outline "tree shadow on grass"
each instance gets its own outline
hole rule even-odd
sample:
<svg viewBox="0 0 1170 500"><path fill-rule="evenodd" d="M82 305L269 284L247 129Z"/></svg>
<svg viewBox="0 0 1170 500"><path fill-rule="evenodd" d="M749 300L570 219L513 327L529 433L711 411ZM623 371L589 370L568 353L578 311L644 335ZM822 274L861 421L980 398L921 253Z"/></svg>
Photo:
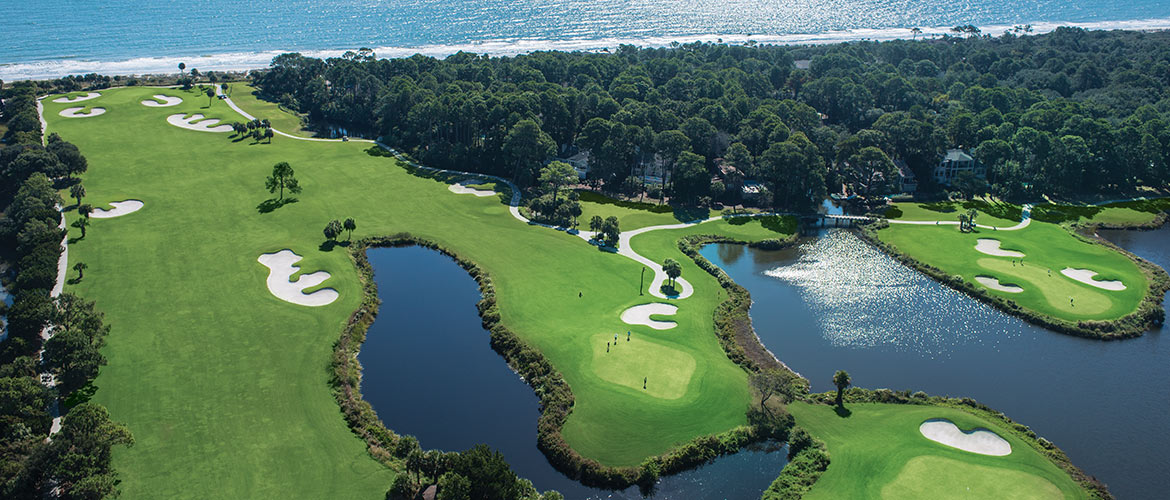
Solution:
<svg viewBox="0 0 1170 500"><path fill-rule="evenodd" d="M300 201L296 198L289 197L282 200L274 199L268 199L261 203L256 207L259 213L263 214L265 213L269 213L285 205L295 203Z"/></svg>
<svg viewBox="0 0 1170 500"><path fill-rule="evenodd" d="M353 243L348 240L329 240L327 239L319 245L319 250L324 252L328 252L332 251L336 247L348 247Z"/></svg>
<svg viewBox="0 0 1170 500"><path fill-rule="evenodd" d="M673 214L676 220L680 222L690 222L704 220L708 218L710 212L706 208L694 207L674 207Z"/></svg>
<svg viewBox="0 0 1170 500"><path fill-rule="evenodd" d="M67 410L77 405L88 402L96 394L98 387L91 381L84 386L71 393L63 402L62 414L64 414Z"/></svg>
<svg viewBox="0 0 1170 500"><path fill-rule="evenodd" d="M852 411L842 405L843 406L836 406L834 411L839 417L844 418L848 418L852 415Z"/></svg>

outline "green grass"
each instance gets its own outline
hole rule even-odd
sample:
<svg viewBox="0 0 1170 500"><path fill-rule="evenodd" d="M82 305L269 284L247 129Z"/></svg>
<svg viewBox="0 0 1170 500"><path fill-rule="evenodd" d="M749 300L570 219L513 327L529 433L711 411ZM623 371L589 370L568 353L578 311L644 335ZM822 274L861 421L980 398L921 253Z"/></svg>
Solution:
<svg viewBox="0 0 1170 500"><path fill-rule="evenodd" d="M705 219L718 216L720 211L698 208L676 208L669 205L659 205L654 203L618 200L595 192L580 190L582 214L579 218L582 227L587 228L589 220L596 215L604 219L613 216L619 218L619 227L624 231L651 226L675 224Z"/></svg>
<svg viewBox="0 0 1170 500"><path fill-rule="evenodd" d="M238 82L228 84L231 89L231 99L240 108L258 119L268 119L274 129L300 137L315 137L315 133L304 128L304 122L301 117L278 104L260 98L255 88L245 83Z"/></svg>
<svg viewBox="0 0 1170 500"><path fill-rule="evenodd" d="M1084 498L1084 492L1063 470L998 424L956 409L933 406L881 404L849 404L850 416L840 417L831 406L794 403L788 407L798 423L826 444L831 460L829 467L805 498L810 500L844 498L928 499L945 498ZM1000 457L976 454L956 449L927 439L919 431L920 423L933 418L947 418L964 430L981 427L993 430L1012 445L1012 454Z"/></svg>
<svg viewBox="0 0 1170 500"><path fill-rule="evenodd" d="M82 120L56 117L63 105L45 101L49 130L77 144L89 159L86 202L99 206L130 198L145 201L144 209L120 218L93 221L87 238L70 245L70 260L88 263L85 280L67 288L97 302L112 327L104 352L110 361L97 378L95 399L132 430L138 443L114 454L125 497L318 498L381 498L394 474L374 461L344 422L327 384L330 355L343 323L360 302L359 278L344 250L323 251L321 230L330 219L352 217L359 223L354 238L406 231L458 251L492 275L504 323L525 340L541 350L571 385L577 402L564 430L566 441L582 454L608 465L631 465L698 436L721 432L744 423L749 396L744 371L728 360L713 333L712 310L725 296L715 280L693 266L671 243L687 230L654 235L640 252L657 261L675 255L696 288L695 296L679 302L678 328L662 331L622 324L619 313L652 298L636 293L642 266L622 256L601 251L574 236L517 222L498 198L452 194L443 181L410 174L395 159L368 155L366 144L304 142L276 136L269 145L233 141L229 135L185 130L164 122L171 113L197 113L236 122L225 102L191 99L171 108L148 108L139 103L159 89L113 89L88 104L107 108L107 114ZM277 299L265 287L267 269L255 260L260 254L287 248L301 255L304 272L327 270L333 276L322 285L338 289L341 298L324 308L300 307ZM257 207L272 196L262 188L273 163L289 161L304 189L298 201L264 214ZM731 225L721 221L701 226L753 239L784 237L760 224ZM598 347L605 336L628 330L635 334L619 354L602 359ZM635 383L648 376L647 390Z"/></svg>
<svg viewBox="0 0 1170 500"><path fill-rule="evenodd" d="M1014 231L997 231L978 229L971 233L961 233L956 226L924 226L891 224L888 228L878 231L878 237L918 260L941 269L948 274L961 276L965 281L974 282L977 275L997 278L1003 284L1016 284L1025 290L1020 293L1007 293L988 289L989 293L1010 299L1027 309L1070 321L1117 319L1135 311L1148 291L1148 280L1135 263L1125 256L1104 246L1088 243L1076 238L1061 226L1035 221L1025 229ZM1067 278L1059 272L1067 267L1090 269L1098 272L1097 280L1121 280L1126 287L1124 291L1108 291ZM1022 252L1027 257L1020 259L987 255L974 250L979 238L999 239L1002 248Z"/></svg>
<svg viewBox="0 0 1170 500"><path fill-rule="evenodd" d="M1059 205L1047 203L1037 205L1033 210L1033 218L1046 222L1057 223L1080 223L1101 224L1119 226L1138 226L1151 224L1155 221L1159 214L1170 210L1170 197L1160 199L1138 200L1100 205Z"/></svg>
<svg viewBox="0 0 1170 500"><path fill-rule="evenodd" d="M925 203L905 202L893 203L884 215L888 218L892 219L914 221L958 221L958 216L973 208L979 212L976 218L977 224L1001 227L1009 227L1017 224L1020 220L1020 206L1003 203L991 203L981 200L974 200L965 202L945 202Z"/></svg>

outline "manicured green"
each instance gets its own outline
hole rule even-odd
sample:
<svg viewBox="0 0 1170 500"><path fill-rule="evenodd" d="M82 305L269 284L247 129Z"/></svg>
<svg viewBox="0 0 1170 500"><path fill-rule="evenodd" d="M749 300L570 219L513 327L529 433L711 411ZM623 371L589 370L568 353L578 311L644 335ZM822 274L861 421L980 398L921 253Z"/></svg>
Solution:
<svg viewBox="0 0 1170 500"><path fill-rule="evenodd" d="M1024 288L1023 292L1011 293L987 289L989 293L1010 299L1027 309L1069 321L1117 319L1135 311L1148 292L1148 280L1136 264L1123 254L1098 244L1089 243L1074 236L1065 228L1058 225L1033 221L1027 228L1013 231L997 231L979 228L970 233L961 233L957 226L905 225L893 224L877 233L880 239L893 245L913 258L974 283L977 276L997 278L1001 284L1011 284ZM1101 281L1120 280L1127 288L1121 291L1106 290L1074 280L1060 273L1066 268L1090 269L1098 273L1094 279ZM983 238L1000 240L1000 249L1017 251L1026 254L1024 258L990 256L975 250L977 240Z"/></svg>
<svg viewBox="0 0 1170 500"><path fill-rule="evenodd" d="M794 403L787 407L799 424L825 443L831 459L830 465L806 497L811 500L845 498L930 499L959 497L979 499L1020 498L1084 498L1084 492L1064 471L999 424L956 409L935 406L865 403L848 405L849 415L843 418L831 406ZM1012 453L1005 456L989 456L964 451L929 440L920 433L919 425L931 418L947 418L964 430L983 427L997 433L1012 445Z"/></svg>
<svg viewBox="0 0 1170 500"><path fill-rule="evenodd" d="M304 128L304 122L301 117L283 107L277 103L271 102L260 98L255 88L243 82L236 82L227 84L231 90L231 100L243 110L258 119L268 119L273 128L300 137L315 137L315 133Z"/></svg>
<svg viewBox="0 0 1170 500"><path fill-rule="evenodd" d="M328 369L332 345L361 296L357 274L344 249L324 250L321 230L330 219L354 218L359 226L353 238L406 231L458 251L492 275L504 324L547 356L570 384L577 400L563 434L578 452L609 465L632 465L682 442L743 424L749 397L744 371L727 359L713 332L712 310L725 296L715 280L682 257L684 277L697 287L695 295L679 303L678 328L662 331L622 324L618 315L629 306L659 300L636 293L642 266L625 257L599 250L576 236L515 221L499 198L451 194L444 182L409 173L394 159L366 154L369 143L298 141L278 136L270 144L232 141L229 134L188 131L165 123L166 115L195 112L237 122L225 103L195 98L170 108L148 108L139 103L160 89L110 89L88 104L107 108L106 115L68 120L55 115L64 106L45 101L49 130L77 144L88 158L87 200L96 206L131 198L145 201L143 210L118 218L93 221L86 238L70 245L70 260L87 262L86 280L66 288L96 301L112 328L104 353L110 360L97 379L95 399L134 432L137 445L114 456L125 497L320 498L381 498L394 475L368 456L364 444L349 431L329 390ZM298 264L303 272L328 271L333 276L321 285L338 289L341 298L327 307L303 307L279 300L265 288L267 270L256 257L288 247L305 258ZM264 179L278 161L289 161L304 190L296 201L266 213L258 208L272 196L264 188ZM762 224L704 223L702 231L725 230L748 239L785 237ZM604 358L604 337L629 330L634 336ZM644 254L658 262L678 251L663 242L648 244Z"/></svg>

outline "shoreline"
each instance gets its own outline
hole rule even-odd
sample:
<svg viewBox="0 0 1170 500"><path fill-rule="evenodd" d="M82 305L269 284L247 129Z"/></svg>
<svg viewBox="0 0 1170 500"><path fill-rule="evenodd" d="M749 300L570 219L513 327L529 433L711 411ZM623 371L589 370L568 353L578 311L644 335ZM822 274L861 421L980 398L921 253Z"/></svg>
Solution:
<svg viewBox="0 0 1170 500"><path fill-rule="evenodd" d="M736 45L819 45L865 41L882 41L942 38L955 35L949 26L921 27L921 34L911 34L911 26L899 27L857 28L807 33L762 34L744 33L704 33L616 37L551 39L527 38L497 38L461 43L441 43L372 47L379 58L404 58L416 54L441 58L460 52L501 56L512 56L541 51L608 52L624 44L660 48L697 42ZM172 74L180 61L204 71L247 71L267 68L274 56L295 51L309 57L325 58L336 57L357 47L306 50L280 49L261 49L250 51L211 53L200 51L196 54L135 57L120 59L65 59L55 58L16 62L0 62L0 81L46 80L93 73L109 76L140 76ZM1146 32L1170 30L1170 17L1099 21L1038 21L1031 23L1032 35L1049 33L1060 27L1073 27L1099 31L1117 30ZM1003 24L993 23L978 27L988 36L997 36L1023 23Z"/></svg>

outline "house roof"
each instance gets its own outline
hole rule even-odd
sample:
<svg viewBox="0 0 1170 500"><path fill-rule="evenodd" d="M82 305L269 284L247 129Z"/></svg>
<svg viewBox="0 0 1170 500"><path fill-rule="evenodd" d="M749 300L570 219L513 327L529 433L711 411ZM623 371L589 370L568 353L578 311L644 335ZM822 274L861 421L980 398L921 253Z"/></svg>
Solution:
<svg viewBox="0 0 1170 500"><path fill-rule="evenodd" d="M915 175L913 171L900 159L895 159L894 163L898 170L900 176L905 179L911 181L915 180Z"/></svg>
<svg viewBox="0 0 1170 500"><path fill-rule="evenodd" d="M949 149L946 154L944 160L954 162L970 162L975 160L971 156L961 149Z"/></svg>

